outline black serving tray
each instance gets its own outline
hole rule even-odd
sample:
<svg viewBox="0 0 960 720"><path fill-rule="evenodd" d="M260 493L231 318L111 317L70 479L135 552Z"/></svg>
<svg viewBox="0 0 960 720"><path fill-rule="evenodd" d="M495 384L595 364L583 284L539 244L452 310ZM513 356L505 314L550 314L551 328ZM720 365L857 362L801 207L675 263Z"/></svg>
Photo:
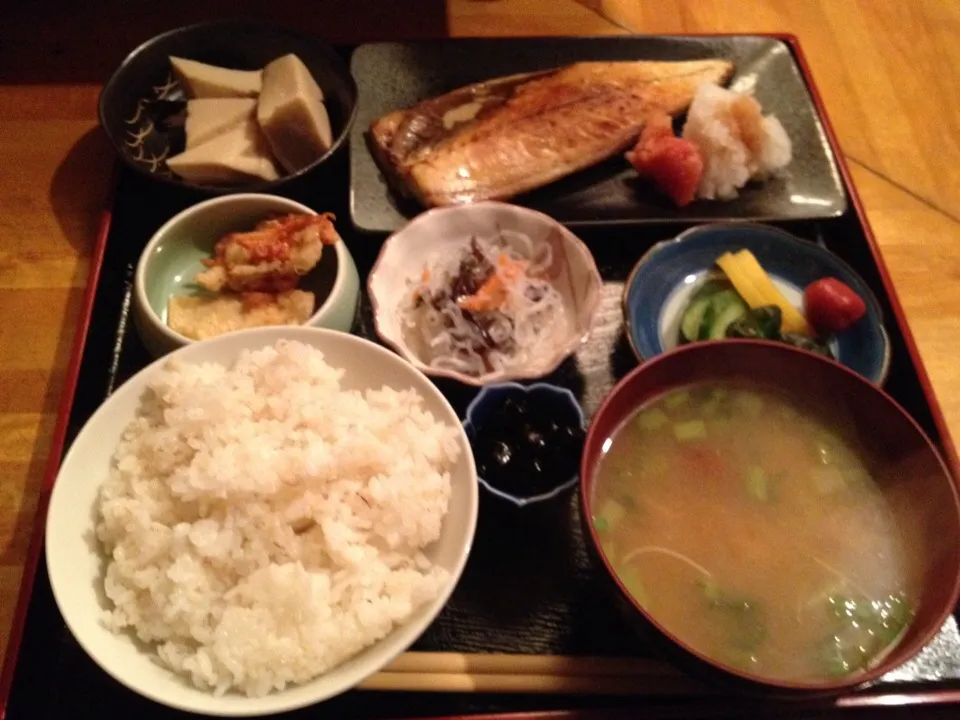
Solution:
<svg viewBox="0 0 960 720"><path fill-rule="evenodd" d="M0 715L7 720L78 718L180 718L188 716L137 696L106 675L87 657L66 628L51 595L42 549L46 502L62 453L92 413L114 389L151 360L129 319L133 270L142 248L163 222L199 199L119 168L112 201L92 260L91 279L37 520L10 649L0 682ZM580 533L577 492L571 492L522 510L482 492L478 530L470 560L449 604L411 650L426 652L553 654L575 656L650 657L654 651L630 633L604 591ZM719 707L733 714L744 700L710 693L620 697L377 692L356 690L288 717L393 718L622 705L649 715L717 716ZM637 364L623 333L620 300L622 285L635 262L655 243L672 236L689 226L672 222L633 228L618 227L577 229L594 254L605 283L603 305L590 342L545 379L572 389L590 416L612 384ZM878 295L891 339L892 365L886 388L945 450L957 473L953 448L941 432L943 422L887 277L839 156L849 208L836 218L776 223L781 228L826 245L854 267ZM918 657L867 688L829 703L830 708L883 703L960 702L960 640L955 612L936 639ZM335 212L339 229L364 278L373 263L383 238L359 233L349 226L348 157L342 153L322 179L292 189L290 196L318 210ZM462 416L476 389L437 379L437 384ZM375 340L369 299L364 293L353 333ZM785 39L805 73L806 66L792 38Z"/></svg>

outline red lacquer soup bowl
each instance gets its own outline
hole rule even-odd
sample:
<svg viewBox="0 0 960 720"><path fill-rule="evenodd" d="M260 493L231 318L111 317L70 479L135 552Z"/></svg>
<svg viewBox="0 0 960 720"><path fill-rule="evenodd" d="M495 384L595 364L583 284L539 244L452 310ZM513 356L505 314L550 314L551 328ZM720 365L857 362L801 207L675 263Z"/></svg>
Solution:
<svg viewBox="0 0 960 720"><path fill-rule="evenodd" d="M688 345L656 357L633 370L610 393L593 418L586 439L581 468L581 504L588 543L609 580L615 599L643 640L659 645L679 666L702 678L719 682L738 690L798 699L839 693L880 677L911 658L934 637L956 605L960 588L960 503L956 483L933 443L911 416L884 391L838 363L815 354L778 343L750 340L724 340ZM610 531L603 520L598 529L593 505L599 462L610 447L610 438L638 409L674 390L690 386L745 383L797 398L829 417L843 417L844 432L854 436L871 468L872 477L890 509L902 542L905 575L914 613L893 647L854 673L798 680L763 675L694 650L674 623L672 633L627 590L628 580L618 575L613 558L606 556L600 534ZM697 504L703 517L689 517L676 524L679 532L698 532L711 519L702 502ZM641 443L632 452L636 462L642 464L645 450ZM692 492L696 483L677 483L677 493ZM657 591L657 584L644 582L643 590L648 597ZM709 482L709 469L701 481Z"/></svg>

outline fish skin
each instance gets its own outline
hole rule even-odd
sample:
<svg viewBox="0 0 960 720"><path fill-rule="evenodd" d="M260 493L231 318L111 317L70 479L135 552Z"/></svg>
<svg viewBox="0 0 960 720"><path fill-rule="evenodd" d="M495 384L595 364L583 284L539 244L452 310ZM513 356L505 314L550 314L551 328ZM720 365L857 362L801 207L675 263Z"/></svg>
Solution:
<svg viewBox="0 0 960 720"><path fill-rule="evenodd" d="M441 206L495 199L505 200L577 172L621 152L635 142L644 125L646 115L657 110L675 116L685 111L702 82L725 83L733 73L733 63L723 60L671 62L637 61L617 62L583 62L553 70L501 78L471 85L382 117L371 124L369 139L373 154L395 188L426 206ZM481 107L476 117L445 128L443 120L450 112L469 104Z"/></svg>

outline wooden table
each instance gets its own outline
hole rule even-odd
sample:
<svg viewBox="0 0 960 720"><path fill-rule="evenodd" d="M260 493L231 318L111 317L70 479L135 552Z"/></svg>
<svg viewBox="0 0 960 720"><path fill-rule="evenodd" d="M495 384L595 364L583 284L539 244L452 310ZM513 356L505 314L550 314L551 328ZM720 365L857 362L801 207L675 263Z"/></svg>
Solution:
<svg viewBox="0 0 960 720"><path fill-rule="evenodd" d="M960 5L952 0L914 0L908 3L863 0L546 0L421 0L396 4L372 0L326 0L322 3L168 0L131 19L118 0L102 0L94 5L72 3L22 3L4 13L0 61L0 658L4 654L21 575L99 214L106 202L113 154L97 128L96 104L99 87L127 51L158 32L197 19L244 14L302 28L336 41L467 35L574 35L583 34L788 31L800 36L900 297L953 436L960 439L960 372L953 369L960 355L960 146L960 50L954 41L960 32Z"/></svg>

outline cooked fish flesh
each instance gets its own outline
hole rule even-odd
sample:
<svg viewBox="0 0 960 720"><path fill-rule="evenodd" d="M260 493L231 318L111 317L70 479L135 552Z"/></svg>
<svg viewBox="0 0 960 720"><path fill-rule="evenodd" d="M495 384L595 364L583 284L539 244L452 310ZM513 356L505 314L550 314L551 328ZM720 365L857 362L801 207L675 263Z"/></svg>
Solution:
<svg viewBox="0 0 960 720"><path fill-rule="evenodd" d="M723 60L671 62L637 61L625 62L585 62L542 72L511 76L470 85L404 110L395 111L371 123L370 143L376 159L396 189L404 195L413 196L426 206L439 206L493 199L506 199L560 179L621 152L635 142L650 112L664 112L674 117L687 109L700 84L725 84L733 72L733 63Z"/></svg>

